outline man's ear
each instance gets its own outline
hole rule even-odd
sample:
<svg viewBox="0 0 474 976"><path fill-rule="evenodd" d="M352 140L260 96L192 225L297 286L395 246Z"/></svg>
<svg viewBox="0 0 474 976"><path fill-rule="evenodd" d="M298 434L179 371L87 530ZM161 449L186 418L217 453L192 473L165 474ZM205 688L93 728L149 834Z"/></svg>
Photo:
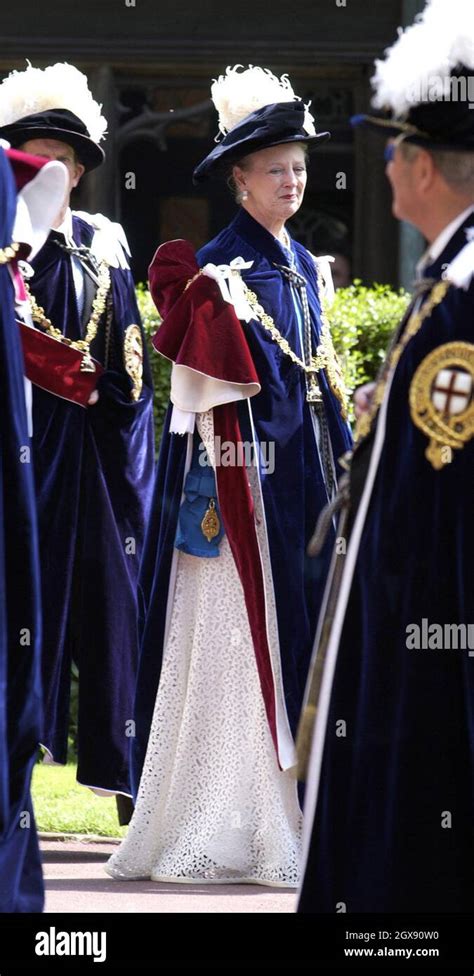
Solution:
<svg viewBox="0 0 474 976"><path fill-rule="evenodd" d="M85 168L84 165L78 162L75 167L76 171L75 176L73 180L72 187L75 188L79 184L80 180L85 172Z"/></svg>
<svg viewBox="0 0 474 976"><path fill-rule="evenodd" d="M433 159L430 153L422 149L417 158L420 181L422 189L428 189L431 187L436 175L437 170Z"/></svg>

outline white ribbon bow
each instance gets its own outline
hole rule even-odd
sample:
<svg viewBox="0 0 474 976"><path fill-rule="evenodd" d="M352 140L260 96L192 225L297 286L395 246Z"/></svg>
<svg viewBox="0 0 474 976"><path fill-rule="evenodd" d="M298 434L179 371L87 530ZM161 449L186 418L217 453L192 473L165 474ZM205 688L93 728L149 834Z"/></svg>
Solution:
<svg viewBox="0 0 474 976"><path fill-rule="evenodd" d="M246 262L239 256L231 260L230 265L216 265L208 262L202 269L202 273L214 279L219 286L223 299L234 306L237 317L241 320L248 322L253 318L253 314L244 294L241 270L249 269L253 265L253 261Z"/></svg>
<svg viewBox="0 0 474 976"><path fill-rule="evenodd" d="M91 252L98 261L106 261L111 267L129 270L127 255L130 256L130 250L126 236L121 224L113 222L100 213L92 215L82 211L73 211L74 215L78 216L94 228L94 234L91 244Z"/></svg>
<svg viewBox="0 0 474 976"><path fill-rule="evenodd" d="M323 298L328 306L332 305L335 298L335 292L332 274L331 265L336 259L330 255L321 255L317 256L311 255L317 268L319 266L323 280L324 289L323 292Z"/></svg>

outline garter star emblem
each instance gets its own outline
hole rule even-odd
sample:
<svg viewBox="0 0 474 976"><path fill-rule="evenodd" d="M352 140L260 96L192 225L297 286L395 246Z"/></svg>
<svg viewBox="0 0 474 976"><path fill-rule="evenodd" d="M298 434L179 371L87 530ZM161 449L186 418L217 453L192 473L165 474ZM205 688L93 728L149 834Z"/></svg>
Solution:
<svg viewBox="0 0 474 976"><path fill-rule="evenodd" d="M124 357L126 370L132 381L131 397L135 402L139 399L142 389L143 367L143 346L142 337L140 329L137 324L132 324L125 329L124 348Z"/></svg>
<svg viewBox="0 0 474 976"><path fill-rule="evenodd" d="M433 351L422 361L413 378L409 393L410 412L414 424L428 436L430 441L425 453L427 458L436 470L440 470L451 455L452 450L460 450L474 435L474 345L461 341L444 344Z"/></svg>

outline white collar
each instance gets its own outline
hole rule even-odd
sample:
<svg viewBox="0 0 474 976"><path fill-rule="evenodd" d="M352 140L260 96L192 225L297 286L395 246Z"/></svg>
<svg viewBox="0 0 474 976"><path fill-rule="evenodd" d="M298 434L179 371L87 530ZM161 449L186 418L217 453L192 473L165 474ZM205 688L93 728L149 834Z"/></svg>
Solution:
<svg viewBox="0 0 474 976"><path fill-rule="evenodd" d="M454 218L439 234L426 251L416 266L417 275L421 276L425 267L437 260L444 250L446 246L457 231L472 212L474 212L474 204L472 204Z"/></svg>
<svg viewBox="0 0 474 976"><path fill-rule="evenodd" d="M56 232L63 234L65 238L66 242L73 240L73 231L72 212L69 207L66 212L65 217L63 221L59 227L55 228Z"/></svg>

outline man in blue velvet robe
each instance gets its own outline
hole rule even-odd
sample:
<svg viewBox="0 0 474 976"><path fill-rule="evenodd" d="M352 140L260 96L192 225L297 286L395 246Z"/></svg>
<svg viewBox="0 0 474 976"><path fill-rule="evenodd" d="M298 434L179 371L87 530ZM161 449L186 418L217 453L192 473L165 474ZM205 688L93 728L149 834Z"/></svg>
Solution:
<svg viewBox="0 0 474 976"><path fill-rule="evenodd" d="M98 142L105 123L87 88L86 78L69 65L56 65L44 71L29 68L38 112L21 113L21 104L15 103L16 119L1 130L13 145L65 163L69 176L68 193L49 238L33 262L33 275L28 281L35 324L44 331L58 330L73 343L83 343L83 369L102 367L99 383L85 407L52 390L46 367L44 381L33 389L33 441L40 541L44 619L42 667L45 702L44 746L53 762L66 763L72 660L79 669L78 781L101 791L128 795L130 791L128 759L137 655L136 620L136 581L151 485L153 462L152 386L123 230L100 215L71 213L68 196L85 171L99 166L105 156ZM0 105L12 96L12 77L0 87ZM58 75L57 102L51 94L51 71ZM42 80L48 72L47 99L41 100ZM80 105L84 119L68 108Z"/></svg>
<svg viewBox="0 0 474 976"><path fill-rule="evenodd" d="M474 453L474 119L466 101L415 101L400 118L406 75L398 77L389 52L387 66L378 63L379 106L391 109L391 117L363 116L356 120L391 138L386 148L387 174L393 190L393 214L418 226L430 244L420 264L414 299L395 336L375 390L365 391L349 486L349 540L338 590L329 598L307 708L317 710L306 797L305 875L299 905L299 912L469 912L473 909L474 735L474 591L472 586ZM409 34L406 61L416 73L415 36L422 51L429 50L424 19ZM445 51L454 76L465 77L474 65L456 64L455 52ZM392 54L403 61L405 34Z"/></svg>
<svg viewBox="0 0 474 976"><path fill-rule="evenodd" d="M37 527L32 466L28 461L29 442L20 338L14 316L15 293L8 249L12 243L16 204L15 183L4 150L0 148L0 365L2 373L0 384L0 585L1 595L0 618L0 913L41 912L43 905L43 883L35 824L30 795L31 774L41 732L42 706L40 667L41 617Z"/></svg>

